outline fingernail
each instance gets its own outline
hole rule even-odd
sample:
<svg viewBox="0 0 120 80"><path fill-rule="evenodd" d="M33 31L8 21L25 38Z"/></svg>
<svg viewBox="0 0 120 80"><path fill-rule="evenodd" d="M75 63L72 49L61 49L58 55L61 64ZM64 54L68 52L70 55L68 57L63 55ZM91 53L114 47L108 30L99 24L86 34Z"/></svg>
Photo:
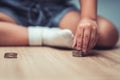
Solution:
<svg viewBox="0 0 120 80"><path fill-rule="evenodd" d="M73 48L75 48L73 44L72 47Z"/></svg>
<svg viewBox="0 0 120 80"><path fill-rule="evenodd" d="M76 48L79 50L81 50L81 47Z"/></svg>
<svg viewBox="0 0 120 80"><path fill-rule="evenodd" d="M81 48L80 49L81 51Z"/></svg>
<svg viewBox="0 0 120 80"><path fill-rule="evenodd" d="M79 50L78 46L77 49L78 50Z"/></svg>
<svg viewBox="0 0 120 80"><path fill-rule="evenodd" d="M84 49L83 52L86 53L86 49Z"/></svg>
<svg viewBox="0 0 120 80"><path fill-rule="evenodd" d="M83 52L86 53L85 49Z"/></svg>
<svg viewBox="0 0 120 80"><path fill-rule="evenodd" d="M76 50L79 48L75 47Z"/></svg>

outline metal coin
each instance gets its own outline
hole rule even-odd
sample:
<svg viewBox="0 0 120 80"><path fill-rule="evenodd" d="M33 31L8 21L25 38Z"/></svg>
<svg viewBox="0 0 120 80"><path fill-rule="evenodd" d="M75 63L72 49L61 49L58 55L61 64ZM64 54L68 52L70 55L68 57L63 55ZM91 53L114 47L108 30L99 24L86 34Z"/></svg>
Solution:
<svg viewBox="0 0 120 80"><path fill-rule="evenodd" d="M17 53L13 52L8 52L4 54L4 58L17 58Z"/></svg>
<svg viewBox="0 0 120 80"><path fill-rule="evenodd" d="M81 51L75 50L72 51L72 56L75 57L83 57L84 55Z"/></svg>

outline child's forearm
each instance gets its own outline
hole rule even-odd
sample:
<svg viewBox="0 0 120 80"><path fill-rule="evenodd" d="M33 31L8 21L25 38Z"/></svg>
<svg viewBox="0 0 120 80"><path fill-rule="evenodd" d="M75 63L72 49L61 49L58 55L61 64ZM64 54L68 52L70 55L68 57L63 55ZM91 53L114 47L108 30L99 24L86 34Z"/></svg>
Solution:
<svg viewBox="0 0 120 80"><path fill-rule="evenodd" d="M86 18L84 17L88 18L92 18L90 19L96 20L97 16L97 0L80 0L81 12L81 18Z"/></svg>

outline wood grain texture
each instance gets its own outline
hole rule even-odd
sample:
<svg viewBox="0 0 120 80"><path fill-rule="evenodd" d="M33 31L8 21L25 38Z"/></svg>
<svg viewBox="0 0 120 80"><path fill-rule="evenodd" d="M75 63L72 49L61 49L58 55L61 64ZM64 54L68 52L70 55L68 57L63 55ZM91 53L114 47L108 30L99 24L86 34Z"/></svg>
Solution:
<svg viewBox="0 0 120 80"><path fill-rule="evenodd" d="M120 80L120 41L115 49L109 50L94 50L90 52L92 54L86 57L72 57L72 50L66 50L53 48L47 47L0 47L0 80ZM18 53L18 58L16 59L8 59L4 58L4 53L6 53L7 52L14 52Z"/></svg>

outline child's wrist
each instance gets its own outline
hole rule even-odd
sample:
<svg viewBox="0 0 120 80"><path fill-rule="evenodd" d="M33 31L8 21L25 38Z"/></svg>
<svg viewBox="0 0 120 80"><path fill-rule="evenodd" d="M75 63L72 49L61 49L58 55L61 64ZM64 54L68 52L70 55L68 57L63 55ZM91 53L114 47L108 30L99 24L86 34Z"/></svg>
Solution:
<svg viewBox="0 0 120 80"><path fill-rule="evenodd" d="M97 21L97 17L89 16L84 16L82 15L80 19L87 19Z"/></svg>

